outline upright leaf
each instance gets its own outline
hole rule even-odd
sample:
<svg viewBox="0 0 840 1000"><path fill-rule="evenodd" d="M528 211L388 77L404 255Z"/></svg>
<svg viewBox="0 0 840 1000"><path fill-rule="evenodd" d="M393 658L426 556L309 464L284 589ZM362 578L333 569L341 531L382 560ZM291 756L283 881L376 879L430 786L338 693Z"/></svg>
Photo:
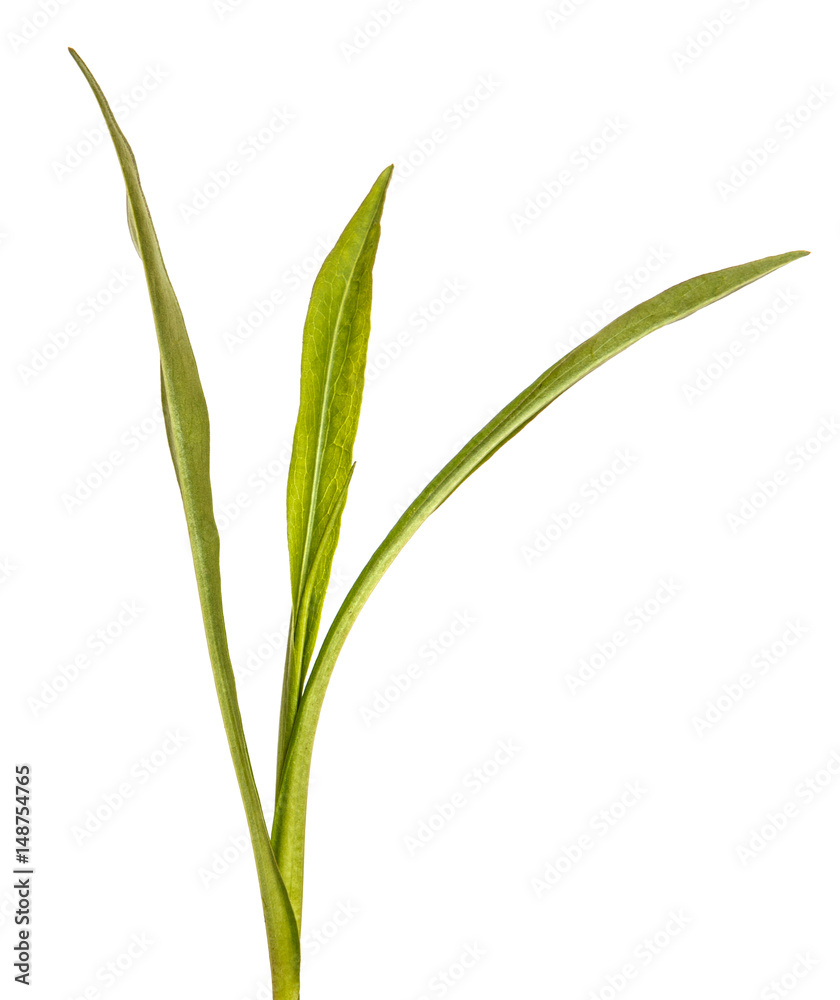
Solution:
<svg viewBox="0 0 840 1000"><path fill-rule="evenodd" d="M561 394L599 366L651 332L687 316L807 253L799 250L698 276L676 285L628 311L560 359L494 417L451 460L408 507L356 579L328 631L311 672L298 712L284 765L276 807L273 841L290 899L299 920L302 898L304 843L309 770L318 719L336 659L355 620L379 580L417 529L469 476Z"/></svg>
<svg viewBox="0 0 840 1000"><path fill-rule="evenodd" d="M373 267L380 235L380 218L393 167L384 170L326 258L316 278L304 327L301 369L300 405L294 437L287 492L287 514L293 607L285 676L278 750L278 777L315 642L339 533L362 398L370 324Z"/></svg>
<svg viewBox="0 0 840 1000"><path fill-rule="evenodd" d="M215 684L253 846L266 921L274 995L277 1000L297 1000L299 992L300 945L298 927L273 854L245 740L225 630L219 564L219 536L213 513L209 466L209 419L198 372L180 307L168 277L131 148L117 124L103 92L80 57L70 50L92 89L110 132L125 181L130 234L144 267L160 351L162 400L167 436L184 506L209 652Z"/></svg>

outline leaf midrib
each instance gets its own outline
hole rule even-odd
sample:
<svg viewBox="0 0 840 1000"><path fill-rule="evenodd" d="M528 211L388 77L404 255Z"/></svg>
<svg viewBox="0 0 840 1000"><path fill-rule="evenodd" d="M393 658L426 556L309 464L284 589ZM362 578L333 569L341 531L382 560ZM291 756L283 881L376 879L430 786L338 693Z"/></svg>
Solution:
<svg viewBox="0 0 840 1000"><path fill-rule="evenodd" d="M307 562L311 546L317 501L317 496L323 462L324 444L326 437L326 416L332 397L332 375L337 347L337 332L340 328L352 280L368 239L370 229L369 227L355 257L344 289L330 340L330 349L325 382L325 388L318 428L318 439L313 473L306 532L301 560L301 569L297 587L296 604L300 602L304 591L307 575Z"/></svg>

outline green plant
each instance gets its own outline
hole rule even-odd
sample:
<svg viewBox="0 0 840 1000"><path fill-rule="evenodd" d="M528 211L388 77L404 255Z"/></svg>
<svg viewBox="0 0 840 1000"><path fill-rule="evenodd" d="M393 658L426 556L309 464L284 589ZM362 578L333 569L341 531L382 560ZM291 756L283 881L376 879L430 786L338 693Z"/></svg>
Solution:
<svg viewBox="0 0 840 1000"><path fill-rule="evenodd" d="M807 253L796 251L697 276L672 287L628 311L561 358L493 418L450 461L407 508L354 582L315 655L322 609L353 467L352 450L359 419L370 325L372 271L380 233L380 219L392 168L383 171L339 238L315 280L303 335L301 396L288 481L287 509L292 605L278 737L276 789L270 835L251 767L225 632L219 571L219 537L213 514L209 468L209 423L206 405L181 310L168 277L132 153L97 82L79 56L70 50L96 96L113 141L126 185L129 230L146 275L160 351L162 403L169 446L183 500L213 674L254 851L264 911L275 1000L298 999L305 825L310 762L317 723L329 680L346 636L378 581L416 530L470 475L562 393L592 371L652 331L683 318Z"/></svg>

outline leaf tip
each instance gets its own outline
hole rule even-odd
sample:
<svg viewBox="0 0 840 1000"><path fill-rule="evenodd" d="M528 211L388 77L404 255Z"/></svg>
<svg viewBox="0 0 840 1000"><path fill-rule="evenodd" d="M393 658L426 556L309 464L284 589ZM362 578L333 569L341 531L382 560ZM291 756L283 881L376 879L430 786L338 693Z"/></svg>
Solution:
<svg viewBox="0 0 840 1000"><path fill-rule="evenodd" d="M799 259L810 255L810 251L806 250L799 250L795 251L791 251L778 257L780 262L778 266L783 266L791 263Z"/></svg>
<svg viewBox="0 0 840 1000"><path fill-rule="evenodd" d="M75 49L71 47L68 47L68 51L71 56L95 92L96 88L95 81L87 65Z"/></svg>
<svg viewBox="0 0 840 1000"><path fill-rule="evenodd" d="M389 186L394 169L394 164L389 164L380 174L377 178L373 186L373 191L378 191L383 197L387 191Z"/></svg>

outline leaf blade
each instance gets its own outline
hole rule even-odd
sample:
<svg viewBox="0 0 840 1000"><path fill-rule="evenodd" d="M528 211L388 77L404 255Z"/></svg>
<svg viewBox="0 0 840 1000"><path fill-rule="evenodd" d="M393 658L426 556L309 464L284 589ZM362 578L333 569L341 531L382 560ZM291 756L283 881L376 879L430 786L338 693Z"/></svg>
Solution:
<svg viewBox="0 0 840 1000"><path fill-rule="evenodd" d="M224 624L219 557L219 536L213 513L209 466L210 444L209 418L197 367L178 300L168 276L140 180L135 157L112 112L105 95L81 57L69 50L94 93L114 144L125 182L130 235L144 267L160 351L162 402L170 451L185 511L211 665L230 750L251 835L266 920L272 976L279 997L296 998L300 964L299 930L273 855L244 734Z"/></svg>
<svg viewBox="0 0 840 1000"><path fill-rule="evenodd" d="M302 877L309 770L320 711L337 657L355 620L384 573L423 522L459 487L466 479L562 393L611 358L655 330L679 320L808 253L796 251L701 275L671 287L628 311L560 359L497 414L443 468L401 516L354 582L326 635L311 672L294 725L276 803L277 854L294 909L299 912L302 889Z"/></svg>
<svg viewBox="0 0 840 1000"><path fill-rule="evenodd" d="M301 397L292 450L287 489L287 527L293 605L278 745L278 779L307 669L313 652L336 546L362 401L372 298L372 272L380 235L382 210L393 167L388 167L381 173L326 258L316 278L304 327L301 366Z"/></svg>

